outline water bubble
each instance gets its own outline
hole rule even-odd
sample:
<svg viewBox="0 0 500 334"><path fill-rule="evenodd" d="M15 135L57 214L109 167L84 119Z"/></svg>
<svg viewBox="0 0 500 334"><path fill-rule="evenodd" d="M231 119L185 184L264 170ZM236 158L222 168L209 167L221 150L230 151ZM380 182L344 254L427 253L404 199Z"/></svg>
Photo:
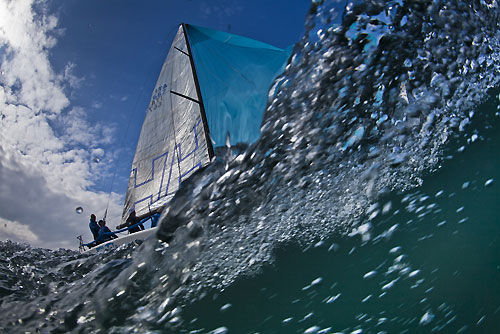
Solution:
<svg viewBox="0 0 500 334"><path fill-rule="evenodd" d="M75 210L76 213L79 214L83 213L83 211L84 211L82 207L77 207Z"/></svg>

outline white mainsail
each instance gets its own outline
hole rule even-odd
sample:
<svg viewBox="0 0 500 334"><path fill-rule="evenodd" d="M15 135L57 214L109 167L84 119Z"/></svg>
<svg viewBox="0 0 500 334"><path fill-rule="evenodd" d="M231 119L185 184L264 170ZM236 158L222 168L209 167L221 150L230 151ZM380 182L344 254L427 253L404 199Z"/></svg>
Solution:
<svg viewBox="0 0 500 334"><path fill-rule="evenodd" d="M191 56L184 25L180 25L158 79L145 117L133 162L126 197L122 219L126 219L130 210L135 209L137 216L145 216L167 203L179 188L180 183L198 169L208 164L213 154L212 145L207 141L209 137L201 97Z"/></svg>

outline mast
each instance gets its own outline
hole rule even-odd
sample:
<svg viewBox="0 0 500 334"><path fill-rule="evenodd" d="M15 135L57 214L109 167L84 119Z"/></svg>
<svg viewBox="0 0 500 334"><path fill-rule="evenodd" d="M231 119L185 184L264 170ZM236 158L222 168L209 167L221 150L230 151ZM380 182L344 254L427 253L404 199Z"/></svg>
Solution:
<svg viewBox="0 0 500 334"><path fill-rule="evenodd" d="M214 156L214 151L213 146L211 142L209 128L202 96L198 78L195 64L193 58L190 44L188 35L186 29L186 24L182 22L181 26L182 26L185 39L188 50L190 60L197 93L199 98L201 113L202 120L208 148L209 157L211 160Z"/></svg>

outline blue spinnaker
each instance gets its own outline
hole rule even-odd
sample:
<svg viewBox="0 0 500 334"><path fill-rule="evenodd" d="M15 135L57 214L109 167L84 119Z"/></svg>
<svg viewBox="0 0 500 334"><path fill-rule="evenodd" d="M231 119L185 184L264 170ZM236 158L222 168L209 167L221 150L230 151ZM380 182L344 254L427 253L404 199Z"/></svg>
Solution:
<svg viewBox="0 0 500 334"><path fill-rule="evenodd" d="M269 90L275 78L282 73L290 54L290 50L284 50L259 41L221 31L190 25L186 25L188 38L190 44L209 128L211 138L215 146L221 146L225 145L226 136L229 132L231 144L242 143L252 143L259 137L262 118L267 102Z"/></svg>

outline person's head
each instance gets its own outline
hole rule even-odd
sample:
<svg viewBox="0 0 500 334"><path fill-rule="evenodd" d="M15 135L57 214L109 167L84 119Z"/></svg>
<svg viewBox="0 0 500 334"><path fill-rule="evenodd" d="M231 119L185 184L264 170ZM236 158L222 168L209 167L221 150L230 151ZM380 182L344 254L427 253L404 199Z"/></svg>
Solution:
<svg viewBox="0 0 500 334"><path fill-rule="evenodd" d="M101 220L98 222L99 226L103 227L105 225L105 221L103 220Z"/></svg>
<svg viewBox="0 0 500 334"><path fill-rule="evenodd" d="M96 221L96 217L93 213L92 215L91 213L90 218L92 221Z"/></svg>

